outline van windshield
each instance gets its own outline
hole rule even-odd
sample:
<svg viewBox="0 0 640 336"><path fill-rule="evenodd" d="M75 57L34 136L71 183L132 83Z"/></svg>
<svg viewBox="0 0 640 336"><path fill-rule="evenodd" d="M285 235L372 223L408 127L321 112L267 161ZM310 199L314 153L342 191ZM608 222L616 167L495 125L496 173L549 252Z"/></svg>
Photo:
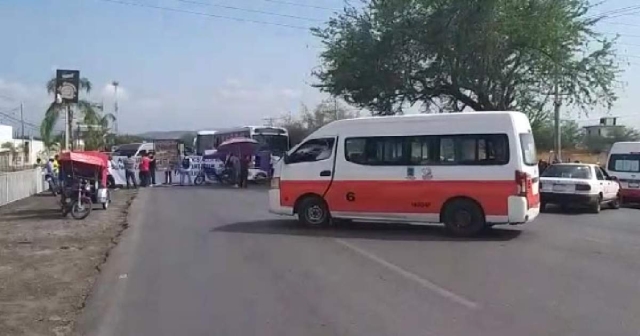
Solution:
<svg viewBox="0 0 640 336"><path fill-rule="evenodd" d="M640 154L611 154L608 164L608 170L615 172L640 172Z"/></svg>
<svg viewBox="0 0 640 336"><path fill-rule="evenodd" d="M128 155L134 156L137 152L141 145L141 144L137 143L133 143L135 144L127 144L119 146L115 152L114 151L113 156L130 156Z"/></svg>
<svg viewBox="0 0 640 336"><path fill-rule="evenodd" d="M532 133L522 133L518 136L520 137L520 141L522 152L523 160L526 165L532 166L537 164L537 156L534 138Z"/></svg>

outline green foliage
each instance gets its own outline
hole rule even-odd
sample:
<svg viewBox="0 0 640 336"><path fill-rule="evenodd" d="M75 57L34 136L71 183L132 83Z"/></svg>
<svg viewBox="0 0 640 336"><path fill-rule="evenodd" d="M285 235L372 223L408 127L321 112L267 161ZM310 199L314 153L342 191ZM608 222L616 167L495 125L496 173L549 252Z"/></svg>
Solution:
<svg viewBox="0 0 640 336"><path fill-rule="evenodd" d="M370 110L379 115L400 114L407 105L419 104L426 111L501 110L521 110L541 120L548 118L549 94L553 92L553 83L557 82L567 104L586 110L591 106L600 105L610 108L616 98L613 85L619 72L613 49L613 42L592 31L597 21L586 14L590 8L586 0L367 0L362 10L349 8L331 19L326 26L313 31L326 47L321 56L321 67L315 74L319 81L318 88L350 103Z"/></svg>
<svg viewBox="0 0 640 336"><path fill-rule="evenodd" d="M346 119L358 117L359 113L356 111L349 110L347 106L338 102L334 99L326 99L312 110L303 104L300 113L297 117L289 115L283 117L280 126L284 127L288 130L290 139L292 144L296 144L300 142L312 132L329 123L336 120Z"/></svg>
<svg viewBox="0 0 640 336"><path fill-rule="evenodd" d="M584 130L574 121L563 121L561 124L561 143L563 149L574 149L582 144L584 137ZM539 127L533 128L534 135L537 149L546 151L554 149L555 130L553 121L551 119L547 119L540 123Z"/></svg>
<svg viewBox="0 0 640 336"><path fill-rule="evenodd" d="M607 151L613 144L617 142L634 141L640 141L640 132L632 128L626 127L618 127L613 129L611 133L606 136L596 136L594 135L585 137L584 143L586 148L593 153L598 153Z"/></svg>

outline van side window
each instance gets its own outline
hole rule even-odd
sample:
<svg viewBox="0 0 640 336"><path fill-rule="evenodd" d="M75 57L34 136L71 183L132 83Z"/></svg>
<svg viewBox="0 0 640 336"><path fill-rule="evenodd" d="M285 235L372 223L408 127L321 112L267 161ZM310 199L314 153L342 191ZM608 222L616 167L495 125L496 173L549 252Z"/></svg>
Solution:
<svg viewBox="0 0 640 336"><path fill-rule="evenodd" d="M301 145L298 149L289 156L289 163L311 162L325 160L330 158L332 154L335 140L334 138L320 138L310 140Z"/></svg>
<svg viewBox="0 0 640 336"><path fill-rule="evenodd" d="M355 163L365 165L386 165L390 166L397 165L406 165L407 162L405 152L405 137L368 137L364 138L347 138L345 142L345 154L346 160Z"/></svg>
<svg viewBox="0 0 640 336"><path fill-rule="evenodd" d="M440 163L447 165L503 165L509 163L508 137L504 134L491 134L487 135L465 135L440 137Z"/></svg>
<svg viewBox="0 0 640 336"><path fill-rule="evenodd" d="M434 151L432 147L435 139L434 137L423 136L421 137L409 137L410 155L410 165L427 165L432 164L437 161L433 155Z"/></svg>
<svg viewBox="0 0 640 336"><path fill-rule="evenodd" d="M480 134L477 135L407 136L369 137L347 138L345 142L345 156L346 160L357 164L368 165L394 166L401 165L503 165L509 163L509 143L507 134Z"/></svg>

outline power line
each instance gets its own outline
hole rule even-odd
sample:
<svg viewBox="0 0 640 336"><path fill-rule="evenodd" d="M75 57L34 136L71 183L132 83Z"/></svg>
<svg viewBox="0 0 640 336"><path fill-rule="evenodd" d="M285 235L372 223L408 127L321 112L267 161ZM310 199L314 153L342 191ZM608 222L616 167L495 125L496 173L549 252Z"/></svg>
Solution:
<svg viewBox="0 0 640 336"><path fill-rule="evenodd" d="M332 11L338 11L342 9L325 7L321 6L311 5L293 2L278 0L262 0L264 1L274 3L282 4L292 6L304 7Z"/></svg>
<svg viewBox="0 0 640 336"><path fill-rule="evenodd" d="M260 24L277 26L294 29L305 30L309 30L311 27L298 26L281 23L272 22L248 19L243 18L219 15L207 13L190 11L174 8L151 5L139 3L134 3L116 0L98 0L100 1L113 3L122 5L153 9L180 13L187 14L196 15L213 18L223 19L240 22Z"/></svg>
<svg viewBox="0 0 640 336"><path fill-rule="evenodd" d="M282 17L296 19L301 20L318 22L322 22L323 20L316 19L312 18L298 16L271 12L259 10L244 8L230 6L211 3L189 0L174 0L184 3L222 8L234 10L261 14Z"/></svg>
<svg viewBox="0 0 640 336"><path fill-rule="evenodd" d="M610 10L600 13L587 16L587 18L591 18L608 19L618 17L616 16L627 15L625 13L639 9L640 9L640 5L635 5L631 6L628 6L616 9ZM609 16L612 15L614 16Z"/></svg>

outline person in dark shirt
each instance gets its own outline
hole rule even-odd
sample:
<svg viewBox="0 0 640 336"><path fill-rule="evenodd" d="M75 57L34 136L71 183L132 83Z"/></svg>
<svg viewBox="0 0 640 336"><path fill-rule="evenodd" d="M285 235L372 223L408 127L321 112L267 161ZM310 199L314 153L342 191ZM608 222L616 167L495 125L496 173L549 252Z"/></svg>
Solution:
<svg viewBox="0 0 640 336"><path fill-rule="evenodd" d="M156 183L156 175L157 161L155 157L155 153L151 152L149 156L149 168L150 182L151 186L155 185Z"/></svg>
<svg viewBox="0 0 640 336"><path fill-rule="evenodd" d="M245 155L240 161L240 167L239 186L242 188L247 188L248 186L248 172L250 163L250 159L251 160L249 155Z"/></svg>

